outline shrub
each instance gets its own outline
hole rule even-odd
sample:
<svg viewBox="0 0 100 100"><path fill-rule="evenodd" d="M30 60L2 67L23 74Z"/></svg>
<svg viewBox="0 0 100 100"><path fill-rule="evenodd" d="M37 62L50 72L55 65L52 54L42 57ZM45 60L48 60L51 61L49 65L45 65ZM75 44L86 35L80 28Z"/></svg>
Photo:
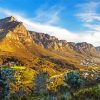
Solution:
<svg viewBox="0 0 100 100"><path fill-rule="evenodd" d="M64 81L70 86L72 87L70 88L79 88L83 86L84 86L85 82L81 77L79 73L74 71L75 72L70 72L64 75L66 76L64 76L65 80Z"/></svg>
<svg viewBox="0 0 100 100"><path fill-rule="evenodd" d="M96 85L98 86L94 86L89 88L80 89L78 92L74 93L75 98L77 99L75 100L87 100L87 99L91 100L89 99L94 100L100 100L100 85Z"/></svg>
<svg viewBox="0 0 100 100"><path fill-rule="evenodd" d="M10 96L10 85L11 81L14 81L14 77L15 71L8 67L7 67L0 69L0 86L1 90L0 93L1 91L0 95L1 93L0 98L3 100L9 100Z"/></svg>

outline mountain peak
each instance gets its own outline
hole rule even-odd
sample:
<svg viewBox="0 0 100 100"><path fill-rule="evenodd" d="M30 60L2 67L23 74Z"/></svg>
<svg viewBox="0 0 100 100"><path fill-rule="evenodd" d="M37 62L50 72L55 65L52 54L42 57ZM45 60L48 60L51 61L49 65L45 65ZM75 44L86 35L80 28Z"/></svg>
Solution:
<svg viewBox="0 0 100 100"><path fill-rule="evenodd" d="M9 19L11 21L16 21L15 17L14 16L10 16Z"/></svg>
<svg viewBox="0 0 100 100"><path fill-rule="evenodd" d="M1 21L10 22L16 21L15 17L13 16L9 16L11 17L7 17L3 19L1 19Z"/></svg>

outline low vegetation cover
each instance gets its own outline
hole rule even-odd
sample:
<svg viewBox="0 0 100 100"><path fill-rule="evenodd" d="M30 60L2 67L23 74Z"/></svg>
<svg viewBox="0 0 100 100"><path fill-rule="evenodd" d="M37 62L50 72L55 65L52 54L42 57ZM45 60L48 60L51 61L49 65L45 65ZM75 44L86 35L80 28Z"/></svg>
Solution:
<svg viewBox="0 0 100 100"><path fill-rule="evenodd" d="M58 80L56 79L58 76L51 77L47 72L42 70L38 72L36 72L33 70L29 68L29 69L24 66L18 67L20 66L15 66L11 67L4 67L0 69L0 96L1 100L89 100L100 100L100 84L98 84L87 86L86 84L87 80L77 71L73 71L64 73L62 78L60 75L58 79L60 79L63 81L59 81L59 85L56 81ZM53 87L55 88L52 88L51 84L53 84Z"/></svg>

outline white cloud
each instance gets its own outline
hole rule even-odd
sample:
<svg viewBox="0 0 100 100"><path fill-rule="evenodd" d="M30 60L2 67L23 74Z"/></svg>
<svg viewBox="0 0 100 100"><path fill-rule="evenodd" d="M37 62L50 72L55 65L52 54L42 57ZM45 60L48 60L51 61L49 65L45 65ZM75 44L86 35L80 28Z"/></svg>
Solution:
<svg viewBox="0 0 100 100"><path fill-rule="evenodd" d="M83 22L87 22L100 21L100 15L97 11L97 9L100 9L99 6L100 8L100 2L96 2L90 1L92 2L89 2L82 4L77 5L77 6L80 10L80 12L75 15L80 18Z"/></svg>
<svg viewBox="0 0 100 100"><path fill-rule="evenodd" d="M100 21L100 14L98 14L91 12L84 12L86 13L82 12L84 13L80 13L75 16L79 17L83 22L93 22L94 20L99 21Z"/></svg>
<svg viewBox="0 0 100 100"><path fill-rule="evenodd" d="M99 40L100 36L100 22L99 24L100 20L100 13L96 10L100 9L100 2L92 1L86 3L82 4L84 3L77 5L77 6L80 11L78 11L80 12L75 15L83 22L83 26L88 28L88 29L92 31L88 31L85 37L87 36L87 39L86 40L91 43L95 45L99 45L100 47L100 38Z"/></svg>
<svg viewBox="0 0 100 100"><path fill-rule="evenodd" d="M60 20L59 16L61 12L63 9L63 7L58 6L60 7L53 5L55 6L51 6L53 7L46 9L48 8L42 7L40 7L36 12L36 13L35 17L32 18L33 21L35 21L46 24L51 25L58 23L59 19Z"/></svg>
<svg viewBox="0 0 100 100"><path fill-rule="evenodd" d="M0 13L5 15L8 16L15 16L16 19L23 22L24 24L27 28L27 29L39 32L42 32L50 34L50 35L58 37L59 39L63 39L68 41L77 42L81 42L85 41L86 42L91 43L97 46L98 45L100 45L100 40L99 42L100 38L100 32L95 31L82 33L76 33L78 34L70 32L68 29L66 29L59 27L53 26L51 25L38 23L34 21L29 20L31 19L26 18L22 15L21 15L18 13L16 13L6 9L0 8Z"/></svg>
<svg viewBox="0 0 100 100"><path fill-rule="evenodd" d="M88 22L88 24L84 24L84 26L89 28L94 31L100 32L100 25L89 24Z"/></svg>

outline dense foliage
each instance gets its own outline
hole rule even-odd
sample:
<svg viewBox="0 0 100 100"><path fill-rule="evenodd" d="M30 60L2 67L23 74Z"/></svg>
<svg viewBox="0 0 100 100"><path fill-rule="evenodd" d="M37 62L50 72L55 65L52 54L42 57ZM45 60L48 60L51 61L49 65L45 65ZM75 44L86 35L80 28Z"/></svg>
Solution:
<svg viewBox="0 0 100 100"><path fill-rule="evenodd" d="M36 94L40 94L41 95L47 93L47 84L48 74L45 72L41 71L41 72L35 75L35 80L34 81L35 85L34 83L35 86L34 89L35 87L34 91Z"/></svg>
<svg viewBox="0 0 100 100"><path fill-rule="evenodd" d="M65 74L64 78L65 76L65 80L64 81L68 84L69 84L70 87L71 85L71 88L77 89L85 85L85 81L84 81L79 73L80 72L72 71L74 72L70 72L66 74Z"/></svg>
<svg viewBox="0 0 100 100"><path fill-rule="evenodd" d="M3 100L9 100L10 96L10 84L13 80L14 82L14 77L15 71L8 67L4 67L6 68L2 68L0 71L0 98Z"/></svg>
<svg viewBox="0 0 100 100"><path fill-rule="evenodd" d="M75 96L76 100L89 100L87 99L92 100L100 100L100 84L97 85L89 88L85 88L81 89L78 91L74 93L74 98Z"/></svg>
<svg viewBox="0 0 100 100"><path fill-rule="evenodd" d="M18 66L14 67L5 67L1 69L0 70L0 99L3 100L88 100L86 99L95 100L100 100L100 84L93 86L87 87L85 83L86 79L85 81L84 79L79 72L75 71L72 71L64 74L64 78L63 76L64 82L62 83L61 81L61 84L55 87L55 90L51 90L48 86L50 82L53 83L55 78L52 77L52 81L50 78L47 72L45 71L40 71L34 74L29 70L28 69L28 73L31 72L30 74L27 74L27 69L24 68L26 67L20 67L20 70ZM34 80L32 82L32 87L26 86L22 83L29 79L31 75L33 75L35 76L30 79ZM11 87L11 83L14 83L14 88L16 84L18 87L19 85L19 89L15 90L17 91L12 92ZM61 76L58 77L61 78ZM20 79L18 78L19 76L20 78ZM17 69L19 70L14 70ZM15 79L16 77L16 81ZM27 75L24 75L25 74ZM30 76L27 76L28 75Z"/></svg>

